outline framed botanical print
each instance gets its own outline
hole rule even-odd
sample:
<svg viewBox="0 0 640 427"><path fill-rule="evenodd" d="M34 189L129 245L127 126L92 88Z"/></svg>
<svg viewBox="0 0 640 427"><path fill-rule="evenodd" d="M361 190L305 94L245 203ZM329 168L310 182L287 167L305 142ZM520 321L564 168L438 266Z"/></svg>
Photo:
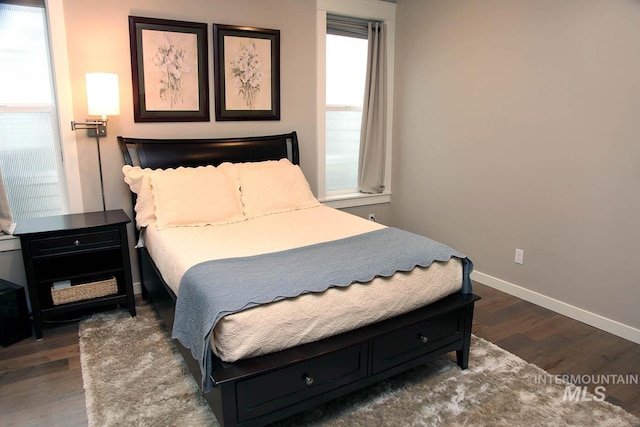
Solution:
<svg viewBox="0 0 640 427"><path fill-rule="evenodd" d="M215 115L217 121L246 120L280 120L280 31L250 27L213 24L214 53Z"/></svg>
<svg viewBox="0 0 640 427"><path fill-rule="evenodd" d="M207 24L132 16L129 16L129 24L134 110L134 122L173 122L210 121L209 102Z"/></svg>

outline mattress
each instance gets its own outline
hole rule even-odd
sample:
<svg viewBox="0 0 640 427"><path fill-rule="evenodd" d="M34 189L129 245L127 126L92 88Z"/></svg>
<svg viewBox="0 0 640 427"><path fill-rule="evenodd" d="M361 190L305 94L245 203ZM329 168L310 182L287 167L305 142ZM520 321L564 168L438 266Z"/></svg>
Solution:
<svg viewBox="0 0 640 427"><path fill-rule="evenodd" d="M333 288L321 293L304 295L252 308L222 318L215 327L211 339L211 349L222 360L228 362L269 353L317 340L379 321L419 308L460 290L462 285L462 267L459 259L453 258L447 262L436 262L427 268L416 267L410 272L399 272L388 278L377 278L365 284L354 284L346 288ZM348 237L380 229L384 226L326 206L320 206L268 215L237 223L198 227L178 227L158 230L151 224L145 232L144 243L167 285L178 295L181 277L191 266L207 260L256 255L299 247Z"/></svg>

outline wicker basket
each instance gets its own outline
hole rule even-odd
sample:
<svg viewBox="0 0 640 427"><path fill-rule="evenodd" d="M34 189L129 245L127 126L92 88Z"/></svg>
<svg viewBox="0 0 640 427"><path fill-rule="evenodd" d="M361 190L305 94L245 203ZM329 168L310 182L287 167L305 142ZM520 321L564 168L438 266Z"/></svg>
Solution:
<svg viewBox="0 0 640 427"><path fill-rule="evenodd" d="M115 277L108 278L110 279L75 285L66 288L58 289L51 288L52 301L54 305L58 305L110 295L117 294L118 291L117 284Z"/></svg>

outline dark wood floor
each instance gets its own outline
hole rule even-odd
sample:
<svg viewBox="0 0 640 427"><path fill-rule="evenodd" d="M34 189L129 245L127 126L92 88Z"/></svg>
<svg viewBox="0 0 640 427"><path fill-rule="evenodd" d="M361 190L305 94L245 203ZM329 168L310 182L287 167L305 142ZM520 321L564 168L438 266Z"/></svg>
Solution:
<svg viewBox="0 0 640 427"><path fill-rule="evenodd" d="M474 283L474 292L484 298L476 304L473 333L491 342L554 375L566 374L576 376L586 376L597 384L586 384L591 392L600 384L598 377L607 376L613 383L613 376L633 376L640 379L640 345L543 308L489 287ZM605 399L640 417L640 384L610 384L606 385Z"/></svg>
<svg viewBox="0 0 640 427"><path fill-rule="evenodd" d="M553 374L590 375L640 375L640 345L628 341L477 283L473 291L483 298L477 303L474 321L474 334L490 341ZM0 423L5 426L83 426L87 425L78 345L77 322L46 326L44 340L27 339L0 350ZM640 385L606 385L606 399L640 417Z"/></svg>

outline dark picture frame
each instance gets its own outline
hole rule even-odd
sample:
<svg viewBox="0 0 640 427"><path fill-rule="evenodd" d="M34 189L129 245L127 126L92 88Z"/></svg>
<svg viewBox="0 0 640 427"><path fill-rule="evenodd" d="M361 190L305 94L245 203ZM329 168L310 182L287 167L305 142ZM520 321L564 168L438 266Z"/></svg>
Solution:
<svg viewBox="0 0 640 427"><path fill-rule="evenodd" d="M129 16L129 26L133 92L134 122L183 122L210 121L208 59L208 24L133 16Z"/></svg>
<svg viewBox="0 0 640 427"><path fill-rule="evenodd" d="M217 121L266 120L280 120L280 30L241 26L213 24L215 105L215 116Z"/></svg>

